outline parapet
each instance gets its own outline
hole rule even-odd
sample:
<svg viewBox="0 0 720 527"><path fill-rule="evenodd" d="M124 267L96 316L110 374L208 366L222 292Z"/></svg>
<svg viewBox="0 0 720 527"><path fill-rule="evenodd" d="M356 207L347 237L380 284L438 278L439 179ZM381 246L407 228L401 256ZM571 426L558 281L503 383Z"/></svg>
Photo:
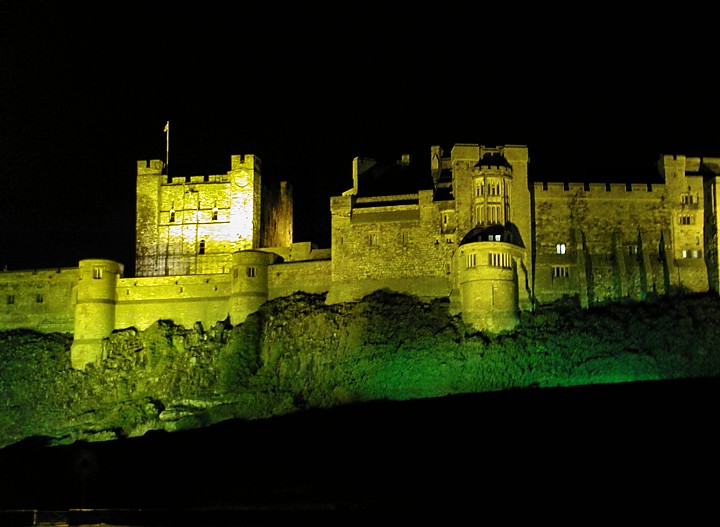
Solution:
<svg viewBox="0 0 720 527"><path fill-rule="evenodd" d="M260 158L252 154L241 154L237 155L231 155L231 170L250 169L260 170L261 166Z"/></svg>
<svg viewBox="0 0 720 527"><path fill-rule="evenodd" d="M146 175L161 174L165 166L164 162L160 160L153 160L147 161L143 160L139 160L137 163L137 175Z"/></svg>

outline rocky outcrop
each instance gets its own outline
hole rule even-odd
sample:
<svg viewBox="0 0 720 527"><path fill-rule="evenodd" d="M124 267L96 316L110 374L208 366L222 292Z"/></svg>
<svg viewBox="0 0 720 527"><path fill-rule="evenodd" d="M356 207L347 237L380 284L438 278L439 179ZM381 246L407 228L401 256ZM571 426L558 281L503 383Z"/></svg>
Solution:
<svg viewBox="0 0 720 527"><path fill-rule="evenodd" d="M103 360L81 372L70 367L71 335L14 330L0 334L0 447L31 437L43 437L51 444L71 443L78 440L99 441L144 435L149 430L172 431L197 428L229 419L262 419L313 408L327 408L360 401L417 399L527 387L565 386L719 375L720 301L713 295L696 295L673 300L661 298L642 303L609 304L581 310L575 304L545 308L524 316L517 330L491 337L477 332L449 313L446 301L423 302L414 297L380 291L354 303L326 305L322 295L298 294L269 302L239 326L220 321L211 328L178 326L171 321L159 321L142 332L131 328L114 332L104 343Z"/></svg>

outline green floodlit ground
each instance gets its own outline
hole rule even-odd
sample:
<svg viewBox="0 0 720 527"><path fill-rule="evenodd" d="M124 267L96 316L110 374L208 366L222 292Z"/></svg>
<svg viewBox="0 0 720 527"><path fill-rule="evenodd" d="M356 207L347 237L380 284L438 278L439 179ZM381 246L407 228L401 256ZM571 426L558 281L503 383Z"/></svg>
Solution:
<svg viewBox="0 0 720 527"><path fill-rule="evenodd" d="M220 324L212 328L184 328L162 321L143 332L117 331L110 339L107 359L83 373L69 368L69 335L42 335L27 331L6 331L0 340L0 398L6 405L0 416L0 445L7 445L32 436L48 437L52 443L70 443L79 439L93 441L140 436L150 430L194 429L231 418L258 419L314 408L326 408L366 401L424 399L456 394L494 392L515 389L590 385L717 376L720 372L720 328L720 300L713 294L653 298L645 302L613 303L582 310L571 301L524 314L516 331L494 336L483 335L465 326L458 317L448 316L446 302L423 303L412 297L379 291L357 303L327 306L320 295L300 295L271 301L239 327Z"/></svg>

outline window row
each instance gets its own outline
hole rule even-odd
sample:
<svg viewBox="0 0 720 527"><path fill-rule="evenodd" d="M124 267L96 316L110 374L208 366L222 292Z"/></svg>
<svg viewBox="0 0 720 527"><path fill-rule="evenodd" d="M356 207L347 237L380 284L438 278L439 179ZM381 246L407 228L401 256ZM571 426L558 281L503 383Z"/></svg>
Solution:
<svg viewBox="0 0 720 527"><path fill-rule="evenodd" d="M252 278L256 277L256 268L252 266L248 267L246 267L245 271L245 275L248 277ZM233 269L233 278L238 278L239 274L239 270L237 268Z"/></svg>
<svg viewBox="0 0 720 527"><path fill-rule="evenodd" d="M492 267L508 268L508 269L512 268L512 258L510 254L506 253L488 253L488 265ZM466 268L473 268L477 266L477 257L476 253L470 253L466 255Z"/></svg>
<svg viewBox="0 0 720 527"><path fill-rule="evenodd" d="M703 251L698 249L694 250L685 250L685 249L681 251L682 257L683 258L701 258L703 257L702 252Z"/></svg>
<svg viewBox="0 0 720 527"><path fill-rule="evenodd" d="M509 194L510 185L503 185L504 181L496 179L491 179L483 180L476 180L475 187L475 197L488 196L501 196Z"/></svg>
<svg viewBox="0 0 720 527"><path fill-rule="evenodd" d="M10 294L6 296L6 303L7 305L11 305L15 304L16 300L16 298L14 294ZM43 303L44 301L44 297L43 295L39 293L35 295L35 302L38 303Z"/></svg>
<svg viewBox="0 0 720 527"><path fill-rule="evenodd" d="M169 212L169 223L173 223L177 222L177 217L176 210L172 209ZM210 217L211 217L211 221L218 221L218 207L213 207ZM195 221L199 220L200 209L193 212Z"/></svg>

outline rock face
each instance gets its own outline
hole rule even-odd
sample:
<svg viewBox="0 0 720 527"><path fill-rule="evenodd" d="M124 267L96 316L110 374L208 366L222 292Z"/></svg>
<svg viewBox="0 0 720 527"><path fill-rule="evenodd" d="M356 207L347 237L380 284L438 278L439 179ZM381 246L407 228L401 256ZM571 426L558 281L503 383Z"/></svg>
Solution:
<svg viewBox="0 0 720 527"><path fill-rule="evenodd" d="M580 385L720 375L720 331L716 322L720 317L720 299L706 294L673 300L662 298L642 303L614 304L580 310L575 304L545 308L525 317L514 331L498 335L484 335L463 324L461 318L449 315L447 301L423 302L414 297L380 291L354 303L327 305L322 295L297 294L270 302L238 326L220 322L210 328L181 326L162 320L142 332L131 329L116 331L104 342L103 360L81 372L70 367L71 335L16 330L0 334L0 448L30 437L44 437L49 445L140 436L151 430L172 431L197 428L229 419L257 420L313 408L327 408L363 401L431 398L453 394L487 392L518 388Z"/></svg>

